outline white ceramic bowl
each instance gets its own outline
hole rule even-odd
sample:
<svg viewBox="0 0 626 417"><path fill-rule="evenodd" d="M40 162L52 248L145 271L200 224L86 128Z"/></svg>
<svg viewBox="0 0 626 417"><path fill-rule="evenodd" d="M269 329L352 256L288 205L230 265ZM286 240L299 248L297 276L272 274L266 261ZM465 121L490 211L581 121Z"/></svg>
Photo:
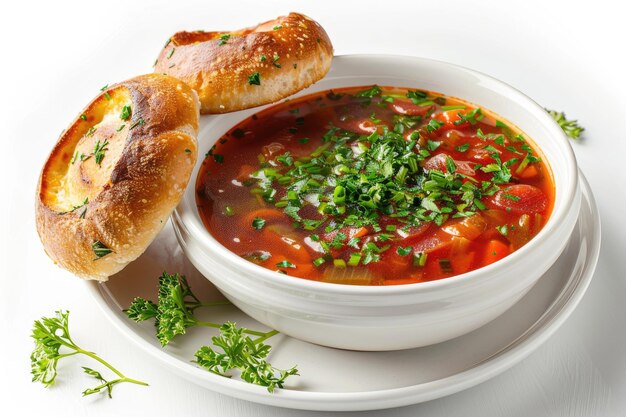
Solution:
<svg viewBox="0 0 626 417"><path fill-rule="evenodd" d="M425 89L464 99L496 113L519 127L541 150L552 169L556 189L554 209L545 227L525 246L501 260L483 268L453 277L436 281L394 286L354 286L317 282L288 276L263 268L232 253L211 236L202 223L196 205L194 185L200 162L196 166L189 186L173 217L173 222L179 243L188 258L231 302L258 321L296 338L327 346L358 350L395 350L423 346L448 340L467 333L496 318L522 297L554 262L563 250L577 220L581 200L576 161L572 150L562 130L539 105L515 89L484 74L451 64L422 58L380 55L351 55L336 57L328 76L298 95L334 88L377 84L381 85ZM256 109L203 118L199 139L199 155L203 154L231 127L261 109Z"/></svg>

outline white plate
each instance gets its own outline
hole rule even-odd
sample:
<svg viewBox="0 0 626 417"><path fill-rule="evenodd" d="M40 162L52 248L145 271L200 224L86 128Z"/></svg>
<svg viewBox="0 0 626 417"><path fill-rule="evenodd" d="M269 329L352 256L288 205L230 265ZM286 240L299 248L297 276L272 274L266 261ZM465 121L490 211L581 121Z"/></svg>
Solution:
<svg viewBox="0 0 626 417"><path fill-rule="evenodd" d="M124 336L136 343L156 360L190 381L215 391L242 399L275 406L315 410L354 411L398 407L434 399L466 389L497 375L522 360L550 337L573 311L589 285L597 262L600 246L600 219L589 185L581 174L583 201L578 221L567 247L554 265L539 281L533 289L511 309L495 320L470 334L439 344L416 349L391 352L355 352L322 347L280 335L268 340L273 347L270 359L274 366L286 368L297 364L301 375L290 377L286 388L271 394L261 387L211 374L190 362L196 349L204 344L209 344L214 331L207 328L194 328L163 349L155 339L153 323L135 324L122 313L136 295L156 300L157 280L163 270L185 274L196 294L203 300L222 299L221 295L185 258L169 224L141 257L106 283L87 282L87 288L105 314ZM233 321L250 328L259 329L265 328L231 306L198 310L200 318L216 322Z"/></svg>

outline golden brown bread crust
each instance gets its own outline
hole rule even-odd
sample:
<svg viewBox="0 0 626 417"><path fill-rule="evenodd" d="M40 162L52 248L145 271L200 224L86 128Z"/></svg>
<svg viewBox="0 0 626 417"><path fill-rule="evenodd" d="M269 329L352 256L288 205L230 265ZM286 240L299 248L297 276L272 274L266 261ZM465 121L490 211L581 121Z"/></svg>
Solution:
<svg viewBox="0 0 626 417"><path fill-rule="evenodd" d="M196 141L199 105L196 93L188 86L177 79L163 75L148 74L111 86L92 101L61 136L48 158L41 172L36 199L36 220L38 232L47 254L62 267L84 278L105 280L141 254L161 229L182 196L196 161Z"/></svg>
<svg viewBox="0 0 626 417"><path fill-rule="evenodd" d="M324 29L316 21L297 13L291 13L252 28L220 32L179 32L170 38L156 61L155 72L171 75L185 82L199 93L202 113L224 113L253 107L277 101L305 88L322 78L329 70L333 54L333 47ZM259 76L260 85L250 84L250 79L257 72Z"/></svg>

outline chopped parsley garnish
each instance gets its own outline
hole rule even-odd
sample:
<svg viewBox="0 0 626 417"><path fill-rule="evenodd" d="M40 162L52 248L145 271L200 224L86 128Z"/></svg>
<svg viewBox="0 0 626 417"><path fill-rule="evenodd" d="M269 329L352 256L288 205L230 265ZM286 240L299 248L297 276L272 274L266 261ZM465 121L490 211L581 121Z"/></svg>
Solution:
<svg viewBox="0 0 626 417"><path fill-rule="evenodd" d="M92 249L96 257L94 261L99 259L113 252L113 250L109 248L104 244L97 240L92 242Z"/></svg>
<svg viewBox="0 0 626 417"><path fill-rule="evenodd" d="M255 72L248 77L248 81L249 85L261 85L260 76L259 72Z"/></svg>
<svg viewBox="0 0 626 417"><path fill-rule="evenodd" d="M468 152L472 147L471 143L451 143L438 131L445 123L436 119L427 111L426 116L392 115L388 118L375 107L365 113L370 115L367 121L377 124L376 132L365 134L332 126L318 138L293 138L301 143L316 141L317 147L304 155L288 151L270 158L260 155L258 169L243 183L262 201L281 210L292 220L294 228L309 231L311 241L316 242L323 255L311 261L315 267L330 264L340 268L379 262L388 250L402 256L412 255L412 264L422 267L426 261L426 254L414 253L412 247L397 246L399 242L410 229L430 223L440 226L449 219L467 217L487 209L482 200L502 190L506 199L506 185L511 183L511 166L527 165L538 160L523 140L499 134L477 132L477 136L485 143L480 145L490 157L482 164L472 164L479 177L467 173L467 164L456 161L446 153L453 149L459 152ZM385 96L380 86L375 85L352 94L352 102L363 107L387 103L399 94ZM464 106L449 106L458 116L457 124L475 125L484 117L480 108L468 109ZM413 103L434 106L445 102L416 89L405 94ZM503 150L508 140L518 156L507 159ZM328 100L341 100L346 94L327 93ZM300 126L306 121L301 116L294 119L295 125ZM440 264L443 271L452 268L446 261ZM252 226L258 230L266 223L262 218L260 224ZM436 156L437 164L424 165ZM299 113L293 107L289 113ZM386 224L392 218L394 224Z"/></svg>
<svg viewBox="0 0 626 417"><path fill-rule="evenodd" d="M252 222L252 227L257 230L260 230L265 226L266 222L263 218L257 217L255 217Z"/></svg>
<svg viewBox="0 0 626 417"><path fill-rule="evenodd" d="M398 246L397 249L397 253L401 256L405 256L409 255L412 251L412 247L406 247Z"/></svg>
<svg viewBox="0 0 626 417"><path fill-rule="evenodd" d="M278 30L282 28L284 26L280 25L277 25L273 27L273 30Z"/></svg>
<svg viewBox="0 0 626 417"><path fill-rule="evenodd" d="M221 46L227 43L231 36L230 34L222 34L221 36L220 34L218 45Z"/></svg>
<svg viewBox="0 0 626 417"><path fill-rule="evenodd" d="M87 118L86 114L81 114L80 118L85 121L87 120Z"/></svg>
<svg viewBox="0 0 626 417"><path fill-rule="evenodd" d="M109 87L108 84L104 86L99 90L105 93L104 94L104 95L107 100L111 100L111 97L108 91L107 91Z"/></svg>
<svg viewBox="0 0 626 417"><path fill-rule="evenodd" d="M435 119L431 119L427 125L426 126L426 130L431 133L437 130L444 125L444 123Z"/></svg>
<svg viewBox="0 0 626 417"><path fill-rule="evenodd" d="M427 149L430 151L435 151L441 144L441 142L429 140L427 142Z"/></svg>
<svg viewBox="0 0 626 417"><path fill-rule="evenodd" d="M99 139L94 146L94 150L93 153L95 160L96 164L101 165L101 163L105 155L105 153L108 149L107 147L109 143L106 139L101 143Z"/></svg>
<svg viewBox="0 0 626 417"><path fill-rule="evenodd" d="M459 119L453 122L454 125L460 125L467 122L471 125L474 125L484 117L480 108L477 108L465 114L460 113L462 112L457 113Z"/></svg>
<svg viewBox="0 0 626 417"><path fill-rule="evenodd" d="M510 194L506 193L502 193L502 196L505 198L509 199L513 201L519 201L521 198L518 196L517 196Z"/></svg>
<svg viewBox="0 0 626 417"><path fill-rule="evenodd" d="M281 66L278 62L278 61L280 58L280 56L275 53L274 53L272 61L273 61L273 65L278 68L281 68Z"/></svg>
<svg viewBox="0 0 626 417"><path fill-rule="evenodd" d="M122 109L120 116L120 119L125 121L129 119L131 115L131 106L129 105L125 105Z"/></svg>
<svg viewBox="0 0 626 417"><path fill-rule="evenodd" d="M455 147L456 150L460 152L465 152L470 149L470 144L468 143L464 143L466 144L460 145Z"/></svg>
<svg viewBox="0 0 626 417"><path fill-rule="evenodd" d="M276 266L280 268L296 268L296 265L286 260L284 260L282 261L277 263Z"/></svg>
<svg viewBox="0 0 626 417"><path fill-rule="evenodd" d="M365 90L360 91L356 93L355 94L356 97L366 97L371 98L380 95L382 91L380 87L376 85L375 85L370 88Z"/></svg>

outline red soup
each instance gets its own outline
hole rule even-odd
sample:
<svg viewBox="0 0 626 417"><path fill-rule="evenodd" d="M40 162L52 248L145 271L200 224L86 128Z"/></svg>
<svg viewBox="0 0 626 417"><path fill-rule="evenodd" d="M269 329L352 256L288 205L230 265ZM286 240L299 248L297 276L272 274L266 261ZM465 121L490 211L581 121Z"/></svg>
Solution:
<svg viewBox="0 0 626 417"><path fill-rule="evenodd" d="M207 154L197 180L197 203L204 222L211 234L232 252L263 267L300 278L335 283L366 285L393 285L435 280L460 274L494 263L526 244L544 226L552 210L555 190L548 165L540 158L538 150L516 128L495 115L462 100L424 91L373 86L322 92L279 104L248 118L225 134Z"/></svg>

